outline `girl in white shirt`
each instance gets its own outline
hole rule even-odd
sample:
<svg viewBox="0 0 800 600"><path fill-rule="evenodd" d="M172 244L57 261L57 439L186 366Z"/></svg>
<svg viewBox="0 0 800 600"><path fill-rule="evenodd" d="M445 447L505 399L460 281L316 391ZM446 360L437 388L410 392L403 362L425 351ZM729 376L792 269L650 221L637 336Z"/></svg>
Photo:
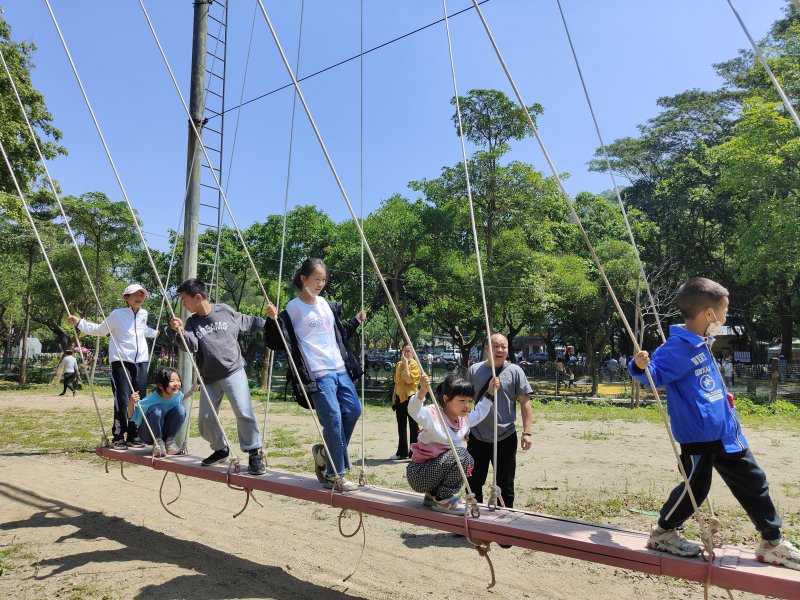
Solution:
<svg viewBox="0 0 800 600"><path fill-rule="evenodd" d="M421 426L417 442L412 445L412 457L407 469L407 479L413 490L425 494L423 504L438 512L463 515L465 508L460 493L464 482L449 443L448 436L456 447L458 460L468 476L474 464L473 458L462 445L471 427L483 420L490 412L495 393L500 384L497 377L493 378L486 393L471 412L470 407L475 391L470 381L460 374L451 374L437 387L436 398L447 423L442 422L434 405L423 406L424 399L430 388L430 377L423 376L420 391L409 399L408 413Z"/></svg>
<svg viewBox="0 0 800 600"><path fill-rule="evenodd" d="M307 258L296 272L292 283L300 290L299 296L289 301L279 316L275 306L270 303L267 308L269 317L265 326L265 344L273 350L283 349L283 341L277 332L280 327L299 372L299 382L291 371L287 375L292 384L298 403L307 407L305 396L309 398L319 417L329 456L320 443L312 447L316 476L324 487L334 487L336 474L343 477L350 468L348 445L361 413L361 404L352 380L362 375L361 368L347 345L347 341L366 318L362 311L349 321L341 322L341 306L320 296L328 281L328 271L324 262L317 258ZM339 485L342 491L355 491L359 485L342 477Z"/></svg>

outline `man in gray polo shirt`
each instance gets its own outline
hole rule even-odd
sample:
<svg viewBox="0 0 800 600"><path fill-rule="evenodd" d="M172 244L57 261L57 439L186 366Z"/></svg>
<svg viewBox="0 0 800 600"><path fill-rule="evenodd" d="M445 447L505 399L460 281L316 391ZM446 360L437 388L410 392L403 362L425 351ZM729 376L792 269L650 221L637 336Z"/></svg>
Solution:
<svg viewBox="0 0 800 600"><path fill-rule="evenodd" d="M494 400L493 409L498 411L497 425L498 452L497 463L494 467L503 502L506 507L514 507L514 483L518 437L515 426L516 416L516 403L520 404L523 427L520 444L521 450L528 451L531 446L532 412L529 395L532 390L523 371L518 365L507 362L508 342L504 334L494 333L491 337L491 350L496 371L502 385ZM494 416L491 411L487 417L471 429L467 449L474 460L474 467L468 482L478 502L483 502L483 487L486 481L489 464L493 462ZM469 369L468 376L478 394L483 395L486 384L492 376L489 360L472 365ZM489 352L488 343L484 348L485 352Z"/></svg>

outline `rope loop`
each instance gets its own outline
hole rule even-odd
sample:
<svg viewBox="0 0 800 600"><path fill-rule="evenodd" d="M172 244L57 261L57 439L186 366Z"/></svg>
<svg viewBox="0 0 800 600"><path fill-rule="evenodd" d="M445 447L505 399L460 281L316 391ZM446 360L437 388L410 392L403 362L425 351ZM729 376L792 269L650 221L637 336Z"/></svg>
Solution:
<svg viewBox="0 0 800 600"><path fill-rule="evenodd" d="M348 539L355 537L358 532L362 531L362 544L360 554L353 571L342 580L343 582L347 582L358 570L364 554L366 543L366 532L364 522L364 516L361 511L357 511L359 521L355 530L349 534L345 533L342 526L342 521L346 513L352 509L342 508L338 517L338 529L341 536Z"/></svg>
<svg viewBox="0 0 800 600"><path fill-rule="evenodd" d="M368 483L368 479L366 471L362 469L359 474L359 476L358 483L359 487L364 487L369 484Z"/></svg>
<svg viewBox="0 0 800 600"><path fill-rule="evenodd" d="M185 518L170 510L167 505L171 504L177 501L181 494L182 488L180 480L176 472L175 476L178 482L179 489L178 494L174 499L169 502L165 503L163 496L163 490L166 479L169 474L169 471L165 471L159 490L159 499L161 504L165 511L174 517L181 519Z"/></svg>

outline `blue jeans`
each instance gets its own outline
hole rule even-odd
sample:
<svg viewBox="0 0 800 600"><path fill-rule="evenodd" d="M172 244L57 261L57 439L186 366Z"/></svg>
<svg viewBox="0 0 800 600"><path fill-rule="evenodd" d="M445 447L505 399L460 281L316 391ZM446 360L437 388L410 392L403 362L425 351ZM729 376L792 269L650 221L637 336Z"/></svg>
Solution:
<svg viewBox="0 0 800 600"><path fill-rule="evenodd" d="M320 423L323 428L323 437L331 455L330 460L326 455L327 469L326 474L332 477L335 469L340 476L351 468L348 453L348 445L362 410L361 404L352 380L346 372L334 374L328 374L315 380L319 390L312 395L312 400L318 415Z"/></svg>
<svg viewBox="0 0 800 600"><path fill-rule="evenodd" d="M200 435L209 442L212 450L222 450L225 446L225 439L213 414L211 406L219 413L219 409L223 395L227 396L230 402L237 421L237 430L241 451L247 451L261 448L263 444L251 402L248 378L243 368L224 378L213 382L204 382L210 398L201 389L201 393L198 426Z"/></svg>
<svg viewBox="0 0 800 600"><path fill-rule="evenodd" d="M153 440L151 436L149 426L152 430L155 437L163 440L176 436L182 425L186 416L186 412L183 405L179 404L166 412L160 406L156 405L149 407L145 414L146 419L139 428L139 436L142 442L146 444L153 444Z"/></svg>

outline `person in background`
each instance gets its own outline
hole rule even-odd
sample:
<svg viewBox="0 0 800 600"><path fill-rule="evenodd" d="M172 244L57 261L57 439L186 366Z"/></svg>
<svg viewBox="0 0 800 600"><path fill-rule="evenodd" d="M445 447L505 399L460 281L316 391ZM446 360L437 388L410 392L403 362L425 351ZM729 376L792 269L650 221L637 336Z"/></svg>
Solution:
<svg viewBox="0 0 800 600"><path fill-rule="evenodd" d="M396 363L394 371L394 387L392 397L392 407L395 412L397 423L399 440L396 452L388 460L403 460L409 458L409 444L413 445L417 440L419 429L418 424L408 412L408 399L417 392L421 374L418 363L414 360L411 346L405 345L401 353L401 360Z"/></svg>
<svg viewBox="0 0 800 600"><path fill-rule="evenodd" d="M533 415L529 396L532 390L521 367L507 361L508 351L508 340L502 333L494 333L485 347L485 353L492 352L496 375L501 386L494 400L494 406L498 413L497 423L498 457L494 469L497 475L497 484L500 489L503 503L508 509L514 506L514 483L516 467L516 456L518 444L524 452L531 448L532 425ZM483 487L486 481L489 465L493 462L494 432L494 420L492 416L471 427L467 450L474 459L474 468L468 482L478 502L483 502ZM476 401L482 397L492 377L491 367L488 360L476 364L469 368L467 377L476 390ZM519 445L516 427L516 404L520 405L523 426Z"/></svg>
<svg viewBox="0 0 800 600"><path fill-rule="evenodd" d="M69 347L65 352L65 356L58 365L58 369L63 367L63 383L64 387L59 396L65 396L67 389L71 389L73 397L76 395L76 383L79 373L79 369L77 361L73 355L73 350Z"/></svg>

